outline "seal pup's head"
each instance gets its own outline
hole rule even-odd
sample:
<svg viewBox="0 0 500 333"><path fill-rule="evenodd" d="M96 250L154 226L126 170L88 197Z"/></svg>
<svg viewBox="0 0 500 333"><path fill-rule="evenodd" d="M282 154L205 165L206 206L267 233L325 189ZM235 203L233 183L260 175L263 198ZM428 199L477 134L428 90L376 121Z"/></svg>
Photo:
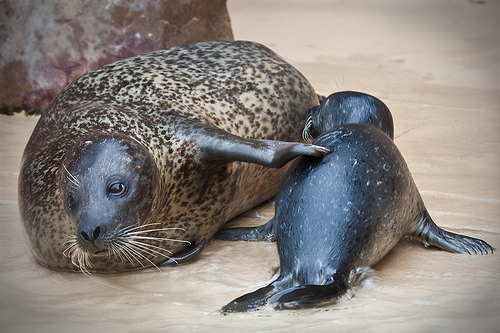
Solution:
<svg viewBox="0 0 500 333"><path fill-rule="evenodd" d="M393 140L394 134L394 130L393 119L390 110L382 101L375 97L364 93L351 91L344 91L332 94L319 105L311 109L302 134L305 141L309 141L335 129L338 126L349 124L360 124L372 126L381 130Z"/></svg>

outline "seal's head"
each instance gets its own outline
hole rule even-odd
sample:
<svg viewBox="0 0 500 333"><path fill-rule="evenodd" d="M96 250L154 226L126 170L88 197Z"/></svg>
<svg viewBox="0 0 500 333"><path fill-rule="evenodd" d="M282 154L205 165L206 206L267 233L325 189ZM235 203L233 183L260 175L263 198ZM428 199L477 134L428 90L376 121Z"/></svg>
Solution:
<svg viewBox="0 0 500 333"><path fill-rule="evenodd" d="M64 151L64 155L40 151L24 161L20 181L20 206L24 224L28 243L38 262L53 269L70 270L112 272L127 270L156 265L169 259L172 255L169 246L173 241L189 244L181 227L165 223L158 213L163 207L158 197L158 191L162 191L158 168L152 155L144 145L127 136L105 134L82 137L70 143L65 141L49 146L58 151Z"/></svg>
<svg viewBox="0 0 500 333"><path fill-rule="evenodd" d="M93 258L116 256L133 260L136 256L146 260L148 251L153 251L145 240L145 229L153 203L156 169L155 164L148 152L139 144L134 141L112 137L105 137L84 142L82 147L78 147L75 151L79 157L75 159L71 156L65 160L74 162L67 165L63 163L61 174L62 199L65 211L75 226L75 233L67 243L65 254L71 258L73 263L84 272L91 263Z"/></svg>
<svg viewBox="0 0 500 333"><path fill-rule="evenodd" d="M303 139L306 141L312 141L312 139L331 131L339 126L349 124L362 124L372 126L381 130L393 140L394 134L394 130L393 119L390 110L382 101L375 97L364 93L351 91L345 91L332 94L321 103L321 105L314 107L310 110L306 125L303 131Z"/></svg>

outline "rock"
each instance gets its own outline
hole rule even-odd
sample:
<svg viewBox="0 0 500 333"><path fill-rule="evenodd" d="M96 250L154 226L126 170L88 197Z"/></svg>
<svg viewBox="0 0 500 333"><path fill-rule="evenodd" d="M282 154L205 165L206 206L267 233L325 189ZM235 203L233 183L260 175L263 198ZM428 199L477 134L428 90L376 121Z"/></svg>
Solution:
<svg viewBox="0 0 500 333"><path fill-rule="evenodd" d="M233 37L225 0L171 0L167 1L117 0L69 0L2 0L0 4L0 107L4 110L20 109L43 110L50 102L66 85L89 70L120 59L176 45L205 40L229 40Z"/></svg>

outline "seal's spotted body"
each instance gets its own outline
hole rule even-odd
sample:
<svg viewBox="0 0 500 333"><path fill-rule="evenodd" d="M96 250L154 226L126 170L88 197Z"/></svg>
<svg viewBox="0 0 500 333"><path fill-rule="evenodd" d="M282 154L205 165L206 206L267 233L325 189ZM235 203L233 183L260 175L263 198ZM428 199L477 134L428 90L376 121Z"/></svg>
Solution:
<svg viewBox="0 0 500 333"><path fill-rule="evenodd" d="M51 268L69 270L79 269L86 260L83 269L108 272L125 270L159 263L167 258L163 249L174 255L187 248L189 244L165 239L197 242L210 237L229 219L274 195L287 168L271 169L261 165L278 167L299 154L319 155L320 149L303 144L282 144L265 140L299 141L301 128L309 108L318 104L317 96L307 80L295 69L266 47L251 42L203 42L163 50L117 62L92 71L75 81L56 97L40 120L25 150L19 184L19 196L21 215L32 251L39 262ZM83 198L93 198L81 183L85 177L100 180L109 176L104 169L117 167L124 180L116 188L134 179L128 187L133 189L134 209L128 208L136 226L145 226L142 230L135 229L136 237L149 230L147 243L154 243L157 247L137 253L123 252L98 244L97 240L108 241L119 233L129 232L133 227L114 215L107 226L94 225L103 215L96 216L87 227L77 217L91 208L83 208ZM77 251L85 241L97 249L90 259ZM71 235L76 240L70 248L65 243ZM120 197L107 196L110 206ZM135 204L141 197L141 208ZM117 159L124 162L113 165Z"/></svg>

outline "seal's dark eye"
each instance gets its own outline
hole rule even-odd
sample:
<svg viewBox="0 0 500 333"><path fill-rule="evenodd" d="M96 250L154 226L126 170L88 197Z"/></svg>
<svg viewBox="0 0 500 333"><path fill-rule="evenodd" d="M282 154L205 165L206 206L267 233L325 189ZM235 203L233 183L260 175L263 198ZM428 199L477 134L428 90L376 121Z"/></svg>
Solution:
<svg viewBox="0 0 500 333"><path fill-rule="evenodd" d="M67 200L67 204L70 209L74 206L76 201L75 200L73 193L70 192L68 195Z"/></svg>
<svg viewBox="0 0 500 333"><path fill-rule="evenodd" d="M122 183L116 182L118 183L114 183L109 186L108 191L110 195L114 195L119 196L124 194L125 192L125 185Z"/></svg>

